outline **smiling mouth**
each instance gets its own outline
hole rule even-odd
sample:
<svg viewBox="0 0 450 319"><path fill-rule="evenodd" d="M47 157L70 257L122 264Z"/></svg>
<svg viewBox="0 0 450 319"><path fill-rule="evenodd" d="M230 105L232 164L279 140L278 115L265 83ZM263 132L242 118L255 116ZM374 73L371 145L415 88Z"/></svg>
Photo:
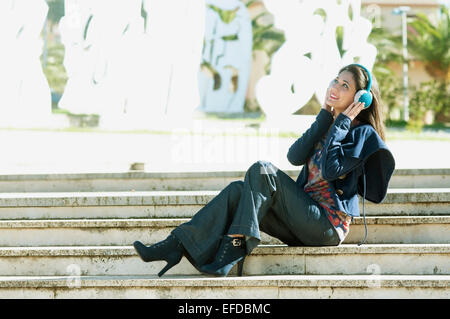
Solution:
<svg viewBox="0 0 450 319"><path fill-rule="evenodd" d="M338 100L338 98L336 96L332 95L330 95L329 98L331 100Z"/></svg>

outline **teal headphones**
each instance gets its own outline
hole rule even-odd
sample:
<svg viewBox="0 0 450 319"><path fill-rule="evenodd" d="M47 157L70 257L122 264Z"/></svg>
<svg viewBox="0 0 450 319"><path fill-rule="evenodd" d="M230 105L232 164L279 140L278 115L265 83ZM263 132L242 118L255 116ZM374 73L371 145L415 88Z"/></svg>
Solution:
<svg viewBox="0 0 450 319"><path fill-rule="evenodd" d="M372 103L372 95L370 92L371 87L372 83L372 78L370 73L367 68L360 64L354 64L364 69L368 77L368 84L366 89L360 90L355 94L354 98L354 102L364 102L364 108L368 108Z"/></svg>

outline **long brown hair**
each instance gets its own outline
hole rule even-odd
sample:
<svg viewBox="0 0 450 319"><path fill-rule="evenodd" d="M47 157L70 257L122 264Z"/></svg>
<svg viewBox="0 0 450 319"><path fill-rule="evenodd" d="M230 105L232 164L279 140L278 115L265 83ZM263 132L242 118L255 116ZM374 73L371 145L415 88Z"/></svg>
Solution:
<svg viewBox="0 0 450 319"><path fill-rule="evenodd" d="M373 97L371 106L361 111L356 118L358 120L363 123L367 123L371 125L376 131L383 141L385 141L385 128L383 120L382 107L382 102L379 90L378 84L373 74L371 74L372 79L372 83L370 91ZM339 72L339 74L344 71L352 72L356 85L356 91L366 89L368 84L368 77L365 71L359 66L355 64L351 64L342 68Z"/></svg>

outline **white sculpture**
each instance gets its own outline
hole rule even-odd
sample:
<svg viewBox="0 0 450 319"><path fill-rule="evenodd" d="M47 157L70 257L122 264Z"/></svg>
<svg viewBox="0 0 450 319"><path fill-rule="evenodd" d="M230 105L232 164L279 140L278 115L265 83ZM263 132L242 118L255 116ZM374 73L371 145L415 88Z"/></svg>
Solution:
<svg viewBox="0 0 450 319"><path fill-rule="evenodd" d="M144 28L144 21L141 15L141 0L101 1L97 2L92 20L92 24L88 34L91 38L97 51L97 62L94 69L93 78L97 87L94 100L97 104L98 111L100 115L100 126L121 126L127 122L124 118L137 108L132 105L133 88L139 79L138 74L134 73L143 62L136 58L136 52L142 39ZM151 108L143 103L141 107Z"/></svg>
<svg viewBox="0 0 450 319"><path fill-rule="evenodd" d="M74 113L95 113L100 115L101 126L122 125L127 121L129 125L150 127L149 123L161 123L161 116L189 114L199 105L198 76L204 28L204 1L159 0L116 0L66 0L66 15L61 19L60 28L66 49L65 65L68 73L68 82L59 106ZM141 14L141 4L147 15L147 23L145 27Z"/></svg>
<svg viewBox="0 0 450 319"><path fill-rule="evenodd" d="M274 15L275 27L284 30L286 41L278 51L272 57L271 73L259 81L256 88L256 97L268 119L285 119L308 102L314 93L320 103L324 100L326 91L330 81L336 76L339 69L345 65L356 62L360 63L371 69L375 61L377 49L366 41L371 29L371 23L360 15L361 0L331 0L325 1L303 0L285 0L281 1L271 0L263 0L267 10ZM343 43L342 48L345 53L341 56L336 39L336 30L340 25L343 30ZM352 13L351 19L348 12Z"/></svg>
<svg viewBox="0 0 450 319"><path fill-rule="evenodd" d="M0 52L0 90L1 94L0 107L1 116L0 121L3 125L28 126L39 126L49 121L51 113L51 95L49 86L42 69L40 58L42 53L43 43L40 35L43 28L48 9L47 3L43 0L30 1L26 0L1 0L0 5L0 38L2 42L2 48Z"/></svg>
<svg viewBox="0 0 450 319"><path fill-rule="evenodd" d="M144 0L144 8L147 13L147 23L145 37L145 46L143 50L144 68L149 81L143 85L150 99L150 104L153 109L157 106L155 114L162 114L179 117L191 115L200 102L198 83L198 71L200 66L205 24L205 0L192 1L178 0Z"/></svg>
<svg viewBox="0 0 450 319"><path fill-rule="evenodd" d="M252 49L252 30L250 17L247 8L241 1L235 0L207 0L207 4L229 11L233 10L236 11L236 15L232 21L227 23L223 22L218 13L208 6L206 16L205 43L203 50L203 58L204 64L208 64L200 74L199 85L202 99L201 104L202 111L219 112L243 112L243 110L250 72ZM210 72L204 72L208 68L216 72L215 79ZM224 37L229 37L234 39L225 40Z"/></svg>
<svg viewBox="0 0 450 319"><path fill-rule="evenodd" d="M58 107L66 109L73 113L95 113L105 115L119 115L125 112L127 97L127 90L133 81L132 75L127 71L133 69L132 65L137 62L132 56L133 44L138 41L137 37L143 33L143 23L140 13L140 0L130 0L108 1L102 0L66 0L65 5L66 14L60 21L59 25L62 39L66 49L64 63L68 76L68 82Z"/></svg>
<svg viewBox="0 0 450 319"><path fill-rule="evenodd" d="M86 114L98 112L98 105L94 99L96 86L93 76L93 71L95 67L97 59L95 52L95 48L89 33L93 15L93 6L96 1L76 0L65 0L65 15L60 19L59 28L61 36L61 40L65 47L64 65L68 78L64 92L59 102L58 106L75 114L86 113Z"/></svg>
<svg viewBox="0 0 450 319"><path fill-rule="evenodd" d="M64 64L69 79L58 106L74 113L99 114L103 123L122 123L125 118L132 124L138 122L150 128L150 123L164 123L160 119L168 114L185 121L198 106L204 111L242 112L250 70L252 41L251 21L246 6L239 0L65 0L66 15L61 19L59 25L65 50ZM285 32L286 41L272 59L271 73L259 81L256 90L257 99L268 118L286 117L302 106L314 95L322 102L328 85L341 66L354 62L362 63L371 69L376 58L376 48L366 42L372 25L360 15L361 0L322 1L306 0L264 0L266 7L275 16L275 26ZM51 95L39 58L42 52L42 42L40 35L48 8L45 0L1 0L0 5L0 36L4 45L0 51L0 89L2 93L0 108L3 112L0 122L11 118L20 118L34 122L51 114ZM206 9L206 4L225 10L235 10L236 16L226 24L212 8ZM221 81L217 83L198 69L203 58ZM342 57L336 42L336 27L343 29ZM141 15L142 9L148 14L146 26Z"/></svg>

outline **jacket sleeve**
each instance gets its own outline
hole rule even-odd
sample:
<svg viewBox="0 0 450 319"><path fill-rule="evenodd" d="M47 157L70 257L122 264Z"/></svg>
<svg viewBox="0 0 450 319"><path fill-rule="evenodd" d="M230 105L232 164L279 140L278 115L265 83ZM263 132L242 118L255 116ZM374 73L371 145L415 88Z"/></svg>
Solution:
<svg viewBox="0 0 450 319"><path fill-rule="evenodd" d="M307 131L298 139L294 143L289 149L287 154L287 158L292 165L298 166L303 165L310 156L313 150L315 144L325 135L333 121L333 117L332 114L324 109L322 109L317 116L315 121Z"/></svg>
<svg viewBox="0 0 450 319"><path fill-rule="evenodd" d="M338 116L332 126L326 140L322 154L321 167L322 177L326 180L331 181L336 179L352 170L361 164L362 160L359 156L364 145L366 131L363 126L362 128L357 130L353 130L352 134L348 134L351 126L351 119L342 113L338 115Z"/></svg>

